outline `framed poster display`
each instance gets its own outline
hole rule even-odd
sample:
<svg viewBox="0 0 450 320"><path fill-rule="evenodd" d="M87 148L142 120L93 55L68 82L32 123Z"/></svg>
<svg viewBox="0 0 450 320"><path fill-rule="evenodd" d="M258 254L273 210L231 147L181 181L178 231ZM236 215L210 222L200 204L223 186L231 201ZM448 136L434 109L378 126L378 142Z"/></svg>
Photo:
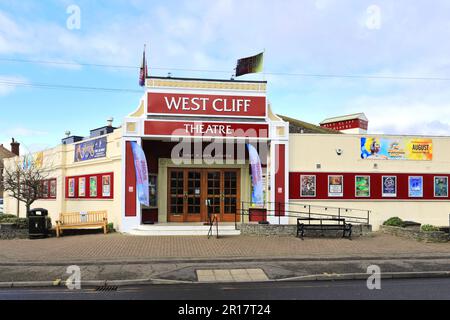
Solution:
<svg viewBox="0 0 450 320"><path fill-rule="evenodd" d="M397 195L397 176L382 176L382 197L396 197Z"/></svg>
<svg viewBox="0 0 450 320"><path fill-rule="evenodd" d="M408 195L413 198L416 197L423 197L423 177L421 176L409 176L408 179Z"/></svg>
<svg viewBox="0 0 450 320"><path fill-rule="evenodd" d="M68 181L68 197L75 197L75 178L69 178Z"/></svg>
<svg viewBox="0 0 450 320"><path fill-rule="evenodd" d="M328 178L328 196L331 197L342 197L343 195L343 176L341 175L329 175Z"/></svg>
<svg viewBox="0 0 450 320"><path fill-rule="evenodd" d="M103 176L102 177L102 197L110 197L111 195L111 176L109 175L105 175Z"/></svg>
<svg viewBox="0 0 450 320"><path fill-rule="evenodd" d="M300 188L301 192L301 197L316 197L316 188L317 190L316 183L316 176L314 175L301 175L300 180L301 184Z"/></svg>
<svg viewBox="0 0 450 320"><path fill-rule="evenodd" d="M444 176L435 176L434 179L434 197L448 197L448 177Z"/></svg>
<svg viewBox="0 0 450 320"><path fill-rule="evenodd" d="M97 197L97 177L93 176L95 177L90 177L89 182L90 197Z"/></svg>
<svg viewBox="0 0 450 320"><path fill-rule="evenodd" d="M355 197L370 197L370 176L355 176Z"/></svg>
<svg viewBox="0 0 450 320"><path fill-rule="evenodd" d="M80 177L79 179L78 192L78 196L81 197L85 197L86 195L86 178L84 177Z"/></svg>

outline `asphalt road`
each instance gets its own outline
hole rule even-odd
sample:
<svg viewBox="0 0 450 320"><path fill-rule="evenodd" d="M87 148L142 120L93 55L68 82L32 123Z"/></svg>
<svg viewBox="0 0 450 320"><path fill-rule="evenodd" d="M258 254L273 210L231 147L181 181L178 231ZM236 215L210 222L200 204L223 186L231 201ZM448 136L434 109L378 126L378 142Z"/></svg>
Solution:
<svg viewBox="0 0 450 320"><path fill-rule="evenodd" d="M37 299L52 300L157 300L277 300L349 300L360 299L364 300L383 299L393 300L398 299L421 299L446 300L450 299L450 278L429 278L425 279L382 279L380 290L368 290L365 280L322 281L300 282L275 282L253 283L213 284L186 284L152 285L125 287L120 287L115 291L96 291L94 287L78 290L70 290L63 288L20 288L0 289L0 300L33 300Z"/></svg>

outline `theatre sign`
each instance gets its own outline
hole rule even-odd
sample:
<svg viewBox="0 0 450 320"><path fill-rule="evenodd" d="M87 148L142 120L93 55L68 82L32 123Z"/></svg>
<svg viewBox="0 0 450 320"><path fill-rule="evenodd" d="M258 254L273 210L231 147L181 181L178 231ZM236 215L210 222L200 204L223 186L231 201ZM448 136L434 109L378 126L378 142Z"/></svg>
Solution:
<svg viewBox="0 0 450 320"><path fill-rule="evenodd" d="M149 92L147 95L147 111L149 115L174 115L197 116L218 116L225 117L256 118L264 118L266 115L266 97L262 96L209 95L203 94L187 94L161 93Z"/></svg>
<svg viewBox="0 0 450 320"><path fill-rule="evenodd" d="M248 93L240 95L229 92L225 94L221 93L207 94L201 91L197 93L189 92L153 92L149 90L146 95L147 105L147 119L144 124L144 136L199 137L210 138L214 137L231 138L254 138L267 139L269 135L269 126L267 122L263 121L267 115L266 96L261 94L249 95ZM159 117L164 119L154 119Z"/></svg>
<svg viewBox="0 0 450 320"><path fill-rule="evenodd" d="M241 137L246 138L268 138L268 132L269 128L268 124L262 123L211 122L209 121L171 121L147 120L145 123L144 134L147 136L170 136L193 137L210 137L237 138Z"/></svg>

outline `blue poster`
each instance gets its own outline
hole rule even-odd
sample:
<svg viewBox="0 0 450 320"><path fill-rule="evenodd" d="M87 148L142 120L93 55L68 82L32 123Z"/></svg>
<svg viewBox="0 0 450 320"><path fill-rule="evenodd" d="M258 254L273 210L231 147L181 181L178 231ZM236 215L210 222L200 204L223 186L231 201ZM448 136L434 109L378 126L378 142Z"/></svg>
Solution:
<svg viewBox="0 0 450 320"><path fill-rule="evenodd" d="M264 201L264 191L262 174L262 170L260 158L257 151L255 147L250 144L246 144L249 152L249 159L251 168L252 176L252 201L251 201L253 205L263 205Z"/></svg>
<svg viewBox="0 0 450 320"><path fill-rule="evenodd" d="M421 176L410 176L409 179L409 197L423 197L423 177Z"/></svg>
<svg viewBox="0 0 450 320"><path fill-rule="evenodd" d="M141 146L135 142L131 142L132 149L134 160L136 176L136 181L138 197L140 203L146 206L149 206L149 190L148 169L145 154Z"/></svg>
<svg viewBox="0 0 450 320"><path fill-rule="evenodd" d="M84 161L99 158L106 157L107 143L107 137L103 137L97 139L79 143L75 145L74 160L76 162Z"/></svg>

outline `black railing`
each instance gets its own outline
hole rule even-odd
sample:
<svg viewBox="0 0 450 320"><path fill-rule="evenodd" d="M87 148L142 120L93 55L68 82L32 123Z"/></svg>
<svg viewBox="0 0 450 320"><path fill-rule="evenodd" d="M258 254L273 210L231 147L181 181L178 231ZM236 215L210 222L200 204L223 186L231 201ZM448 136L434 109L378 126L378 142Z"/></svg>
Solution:
<svg viewBox="0 0 450 320"><path fill-rule="evenodd" d="M347 223L362 224L369 224L370 220L370 210L366 210L326 206L322 206L296 203L294 202L289 203L275 202L267 202L261 207L253 207L251 202L241 202L241 207L235 212L235 228L238 229L238 216L241 223L244 221L245 216L250 217L254 215L258 217L258 213L252 213L251 210L265 212L265 218L260 216L260 219L267 221L267 217L278 218L278 224L281 224L281 218L285 217L290 218L322 218L339 219L343 218ZM295 224L296 222L291 223Z"/></svg>

